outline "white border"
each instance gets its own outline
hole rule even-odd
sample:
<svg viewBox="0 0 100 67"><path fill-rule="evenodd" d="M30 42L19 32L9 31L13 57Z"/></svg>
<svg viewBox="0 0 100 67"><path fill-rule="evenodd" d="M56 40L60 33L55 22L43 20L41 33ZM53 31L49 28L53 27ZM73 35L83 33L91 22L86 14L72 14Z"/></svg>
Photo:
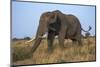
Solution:
<svg viewBox="0 0 100 67"><path fill-rule="evenodd" d="M96 4L96 1L98 0L18 0L21 1L35 1L44 2L48 2L61 3L65 3L78 4L86 4L91 5Z"/></svg>
<svg viewBox="0 0 100 67"><path fill-rule="evenodd" d="M10 0L0 0L0 67L5 67L10 66L10 60L9 62L10 58Z"/></svg>
<svg viewBox="0 0 100 67"><path fill-rule="evenodd" d="M0 0L0 67L10 67L10 0ZM81 67L99 67L100 63L100 40L99 42L100 38L100 31L98 30L100 26L99 27L100 23L100 7L99 2L100 4L99 0L60 0L62 1L56 0L33 0L35 1L50 2L55 2L56 1L58 3L66 3L77 4L81 4L96 5L97 7L97 24L96 22L97 26L97 40L96 38L97 42L97 47L96 45L97 49L97 58L96 62L89 62L79 63L75 63L61 64L46 65L37 65L41 67L46 67L46 66L50 67L54 66L55 67L67 67L65 66L70 67L76 67L74 66ZM32 66L26 66L29 67L34 67ZM25 65L24 67L26 67ZM63 2L64 1L66 2Z"/></svg>

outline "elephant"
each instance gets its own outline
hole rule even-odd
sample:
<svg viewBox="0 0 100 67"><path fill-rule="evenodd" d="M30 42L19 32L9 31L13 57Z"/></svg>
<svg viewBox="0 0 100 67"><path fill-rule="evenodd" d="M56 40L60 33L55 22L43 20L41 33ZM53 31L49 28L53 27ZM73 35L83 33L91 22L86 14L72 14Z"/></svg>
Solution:
<svg viewBox="0 0 100 67"><path fill-rule="evenodd" d="M77 41L79 45L83 45L82 44L81 40L82 30L85 32L87 32L91 30L91 26L88 27L90 28L86 31L83 29L78 18L75 16L71 14L65 14L63 13L59 10L53 10L55 11L44 12L40 17L39 24L35 39L35 42L32 48L32 52L34 52L39 45L41 41L44 34L47 33L47 38L48 48L48 52L52 52L53 48L53 43L55 36L58 36L59 45L63 50L64 46L64 40L66 39L70 39L74 42L75 41Z"/></svg>

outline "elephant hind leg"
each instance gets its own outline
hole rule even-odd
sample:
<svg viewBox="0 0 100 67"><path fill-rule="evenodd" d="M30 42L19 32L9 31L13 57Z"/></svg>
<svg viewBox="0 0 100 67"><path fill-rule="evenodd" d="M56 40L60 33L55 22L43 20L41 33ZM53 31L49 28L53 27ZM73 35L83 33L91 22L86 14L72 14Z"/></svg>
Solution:
<svg viewBox="0 0 100 67"><path fill-rule="evenodd" d="M82 45L81 35L78 35L76 39L78 41L78 45Z"/></svg>
<svg viewBox="0 0 100 67"><path fill-rule="evenodd" d="M82 45L82 40L80 38L78 41L78 45Z"/></svg>
<svg viewBox="0 0 100 67"><path fill-rule="evenodd" d="M77 45L82 45L81 36L82 35L77 35L73 37L72 40L75 45L77 42Z"/></svg>

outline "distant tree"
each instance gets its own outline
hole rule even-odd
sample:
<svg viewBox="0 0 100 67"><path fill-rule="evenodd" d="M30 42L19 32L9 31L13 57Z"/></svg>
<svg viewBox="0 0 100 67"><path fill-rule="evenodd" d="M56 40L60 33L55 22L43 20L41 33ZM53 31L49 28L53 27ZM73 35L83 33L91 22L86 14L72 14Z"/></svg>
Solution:
<svg viewBox="0 0 100 67"><path fill-rule="evenodd" d="M16 38L11 39L14 41L19 40Z"/></svg>
<svg viewBox="0 0 100 67"><path fill-rule="evenodd" d="M28 37L25 37L24 40L30 40L32 38Z"/></svg>

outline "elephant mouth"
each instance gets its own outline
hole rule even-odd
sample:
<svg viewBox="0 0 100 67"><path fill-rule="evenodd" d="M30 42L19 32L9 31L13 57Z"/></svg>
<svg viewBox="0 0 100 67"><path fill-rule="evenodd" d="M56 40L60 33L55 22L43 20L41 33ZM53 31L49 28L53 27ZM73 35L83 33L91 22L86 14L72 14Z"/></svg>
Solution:
<svg viewBox="0 0 100 67"><path fill-rule="evenodd" d="M56 31L56 29L52 27L50 27L49 30Z"/></svg>

